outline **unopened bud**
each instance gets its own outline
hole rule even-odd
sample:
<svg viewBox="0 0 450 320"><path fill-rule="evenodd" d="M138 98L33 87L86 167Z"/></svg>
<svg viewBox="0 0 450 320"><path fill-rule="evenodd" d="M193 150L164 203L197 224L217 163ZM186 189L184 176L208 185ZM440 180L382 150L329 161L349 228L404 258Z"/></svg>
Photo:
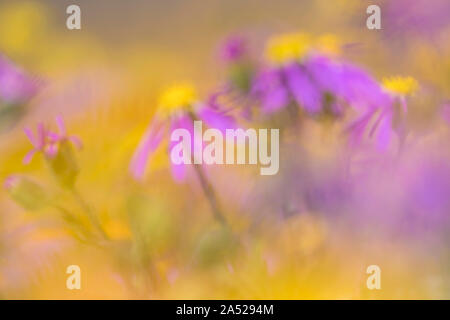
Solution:
<svg viewBox="0 0 450 320"><path fill-rule="evenodd" d="M254 72L253 68L250 64L246 63L239 63L230 67L229 76L230 80L233 86L237 88L243 92L249 92L250 90L252 79Z"/></svg>
<svg viewBox="0 0 450 320"><path fill-rule="evenodd" d="M4 186L13 200L27 210L37 210L45 206L48 201L47 193L37 184L26 177L13 175L8 177L4 182Z"/></svg>
<svg viewBox="0 0 450 320"><path fill-rule="evenodd" d="M58 145L58 150L55 155L51 157L47 157L47 161L54 176L58 182L62 187L69 188L73 188L77 176L79 171L74 152L72 146L66 141L64 141Z"/></svg>

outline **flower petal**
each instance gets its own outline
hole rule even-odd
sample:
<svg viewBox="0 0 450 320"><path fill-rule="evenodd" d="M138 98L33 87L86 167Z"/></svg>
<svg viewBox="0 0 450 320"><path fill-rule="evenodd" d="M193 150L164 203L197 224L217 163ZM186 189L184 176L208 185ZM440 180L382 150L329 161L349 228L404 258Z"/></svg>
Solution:
<svg viewBox="0 0 450 320"><path fill-rule="evenodd" d="M219 111L216 111L208 107L202 107L197 113L198 117L203 121L204 121L207 126L211 128L215 128L219 130L223 133L225 133L226 129L233 129L238 128L234 118Z"/></svg>
<svg viewBox="0 0 450 320"><path fill-rule="evenodd" d="M194 150L202 152L202 141L197 141L193 142L192 139L194 139L194 130L193 121L189 115L185 114L172 120L170 130L170 134L177 129L185 129L189 132L191 139L191 160L194 155ZM174 164L170 158L171 166L171 172L173 177L175 181L179 183L185 181L186 171L186 164ZM169 148L168 152L170 157L173 147L179 143L178 141L173 141L171 140L169 144Z"/></svg>
<svg viewBox="0 0 450 320"><path fill-rule="evenodd" d="M323 91L327 91L336 96L339 96L342 90L342 86L345 85L342 80L341 76L342 72L342 67L341 65L326 57L322 56L312 56L305 64L307 70L313 77L315 82L320 86Z"/></svg>
<svg viewBox="0 0 450 320"><path fill-rule="evenodd" d="M178 165L171 162L171 173L173 178L175 182L180 183L184 182L186 177L186 173L187 169L185 164L178 164Z"/></svg>
<svg viewBox="0 0 450 320"><path fill-rule="evenodd" d="M29 98L35 94L37 90L37 84L30 78L19 68L2 55L0 53L0 97L3 101L14 103L23 101Z"/></svg>
<svg viewBox="0 0 450 320"><path fill-rule="evenodd" d="M379 84L366 72L354 66L344 64L341 75L341 80L343 84L340 90L340 94L342 98L355 108L380 107L385 107L392 103L390 97L384 92Z"/></svg>
<svg viewBox="0 0 450 320"><path fill-rule="evenodd" d="M298 64L292 64L285 68L285 72L287 79L287 84L297 103L307 111L311 113L315 113L320 111L322 107L322 95L319 88L314 84L312 82L309 76Z"/></svg>
<svg viewBox="0 0 450 320"><path fill-rule="evenodd" d="M378 130L376 134L376 141L377 147L380 151L384 151L387 150L391 141L393 132L392 125L392 114L390 113L383 117L378 126Z"/></svg>
<svg viewBox="0 0 450 320"><path fill-rule="evenodd" d="M282 83L281 78L281 74L276 70L265 70L259 74L256 78L251 91L252 95L261 100L262 106L262 110L267 113L271 113L279 110L287 105L289 101L289 97L288 92Z"/></svg>
<svg viewBox="0 0 450 320"><path fill-rule="evenodd" d="M135 152L131 161L130 170L134 178L139 180L143 178L147 164L153 152L155 151L162 141L166 125L165 121L155 117L151 123Z"/></svg>
<svg viewBox="0 0 450 320"><path fill-rule="evenodd" d="M24 158L23 161L24 164L29 164L31 161L34 155L38 150L37 149L33 149L29 151Z"/></svg>
<svg viewBox="0 0 450 320"><path fill-rule="evenodd" d="M38 146L38 144L32 132L29 128L24 128L24 132L33 146L36 147Z"/></svg>
<svg viewBox="0 0 450 320"><path fill-rule="evenodd" d="M83 145L83 144L80 138L76 136L72 135L73 136L69 136L68 139L70 141L79 149L82 149Z"/></svg>
<svg viewBox="0 0 450 320"><path fill-rule="evenodd" d="M288 93L286 89L280 86L280 87L275 88L267 93L264 98L262 104L262 108L264 112L269 113L275 112L284 107L288 104Z"/></svg>

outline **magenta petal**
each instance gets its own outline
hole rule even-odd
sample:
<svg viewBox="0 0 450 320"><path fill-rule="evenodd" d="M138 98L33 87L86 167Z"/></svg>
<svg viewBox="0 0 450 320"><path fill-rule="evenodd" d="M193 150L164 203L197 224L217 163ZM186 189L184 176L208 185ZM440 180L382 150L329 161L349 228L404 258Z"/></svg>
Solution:
<svg viewBox="0 0 450 320"><path fill-rule="evenodd" d="M29 164L31 161L34 155L37 151L36 149L33 149L29 151L24 158L23 161L24 164Z"/></svg>
<svg viewBox="0 0 450 320"><path fill-rule="evenodd" d="M287 90L284 88L280 86L272 90L266 94L262 102L262 107L263 111L267 113L271 113L277 111L282 108L288 104L288 99L289 99Z"/></svg>
<svg viewBox="0 0 450 320"><path fill-rule="evenodd" d="M255 98L260 100L262 104L262 108L264 112L269 113L274 112L288 105L289 99L288 91L287 91L282 82L282 76L278 69L270 69L269 70L265 70L258 75L255 80L252 87L251 93Z"/></svg>
<svg viewBox="0 0 450 320"><path fill-rule="evenodd" d="M212 109L208 107L202 107L197 113L198 117L203 121L204 121L207 126L211 128L215 128L219 130L223 133L225 133L226 129L234 129L238 127L233 117Z"/></svg>
<svg viewBox="0 0 450 320"><path fill-rule="evenodd" d="M29 98L36 93L37 87L33 80L28 77L25 73L2 55L0 53L0 99L1 99L7 102L21 102Z"/></svg>
<svg viewBox="0 0 450 320"><path fill-rule="evenodd" d="M186 166L185 164L181 164L177 165L172 162L171 163L171 173L174 180L175 181L178 183L182 183L185 179L186 175Z"/></svg>
<svg viewBox="0 0 450 320"><path fill-rule="evenodd" d="M60 140L61 138L61 136L59 134L49 131L47 133L47 138L52 142L56 142Z"/></svg>
<svg viewBox="0 0 450 320"><path fill-rule="evenodd" d="M188 115L182 115L172 120L172 123L170 129L170 134L176 129L185 129L189 132L191 139L191 158L193 158L196 149L198 153L202 151L202 144L201 137L197 137L200 139L197 141L193 141L194 137L194 127L192 118ZM187 165L185 164L174 164L170 158L171 164L171 171L173 179L177 182L180 183L184 181L186 177ZM173 148L178 142L176 141L170 141L169 146L169 157Z"/></svg>
<svg viewBox="0 0 450 320"><path fill-rule="evenodd" d="M348 64L343 66L341 77L342 85L340 94L342 98L355 108L368 107L385 107L391 104L392 102L389 96L385 93L377 82L367 73L363 70Z"/></svg>
<svg viewBox="0 0 450 320"><path fill-rule="evenodd" d="M342 88L345 84L341 76L342 74L342 67L341 65L326 57L322 56L314 56L309 59L306 63L306 67L308 71L313 77L315 82L320 86L322 90L327 91L331 93L336 96L339 96L342 90Z"/></svg>
<svg viewBox="0 0 450 320"><path fill-rule="evenodd" d="M164 133L166 123L163 121L155 117L143 137L132 158L130 166L130 170L134 178L138 179L142 179L144 175L147 164L152 154L157 148L160 144L162 140Z"/></svg>
<svg viewBox="0 0 450 320"><path fill-rule="evenodd" d="M185 129L189 132L191 139L191 149L192 155L193 157L194 149L198 151L199 153L202 149L202 140L201 142L202 137L198 137L197 141L193 141L194 137L194 126L193 121L190 116L186 115L182 115L177 118L173 119L172 122L170 129L170 135L173 131L173 130L181 128L181 129ZM169 155L174 145L178 143L175 141L176 142L171 141L169 145Z"/></svg>
<svg viewBox="0 0 450 320"><path fill-rule="evenodd" d="M378 126L378 130L376 134L376 140L377 148L381 151L382 151L386 150L389 146L390 142L392 138L393 129L392 128L392 114L390 113L388 114L382 118Z"/></svg>
<svg viewBox="0 0 450 320"><path fill-rule="evenodd" d="M29 128L24 128L24 132L33 146L36 147L38 146L38 144L32 132Z"/></svg>
<svg viewBox="0 0 450 320"><path fill-rule="evenodd" d="M69 136L68 139L70 141L79 149L81 149L83 147L83 143L82 143L81 139L76 136Z"/></svg>
<svg viewBox="0 0 450 320"><path fill-rule="evenodd" d="M375 113L377 109L371 109L373 110L369 110L357 119L350 124L346 129L345 131L348 132L351 140L352 144L359 144L363 135L363 134L369 123L372 117Z"/></svg>
<svg viewBox="0 0 450 320"><path fill-rule="evenodd" d="M285 73L287 78L287 83L290 90L298 104L302 107L307 111L311 113L315 113L321 111L322 101L322 95L319 88L313 84L309 76L300 66L296 64L292 64L285 69Z"/></svg>

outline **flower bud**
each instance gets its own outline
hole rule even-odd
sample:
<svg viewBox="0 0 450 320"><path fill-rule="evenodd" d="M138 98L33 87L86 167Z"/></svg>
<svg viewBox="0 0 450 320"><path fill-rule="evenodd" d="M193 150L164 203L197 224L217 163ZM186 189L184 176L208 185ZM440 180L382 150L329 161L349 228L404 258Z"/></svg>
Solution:
<svg viewBox="0 0 450 320"><path fill-rule="evenodd" d="M79 171L78 167L73 150L71 146L67 141L63 141L58 145L58 149L55 155L53 156L46 157L48 163L51 171L58 182L62 187L69 188L73 188L77 176Z"/></svg>
<svg viewBox="0 0 450 320"><path fill-rule="evenodd" d="M254 75L254 69L252 65L248 63L238 63L230 68L229 74L229 78L232 85L237 88L243 92L249 92L251 87L253 75Z"/></svg>
<svg viewBox="0 0 450 320"><path fill-rule="evenodd" d="M42 188L42 187L25 177L13 175L8 177L4 182L4 186L7 191L13 200L21 206L27 210L37 210L45 206L48 201L48 197L46 193Z"/></svg>

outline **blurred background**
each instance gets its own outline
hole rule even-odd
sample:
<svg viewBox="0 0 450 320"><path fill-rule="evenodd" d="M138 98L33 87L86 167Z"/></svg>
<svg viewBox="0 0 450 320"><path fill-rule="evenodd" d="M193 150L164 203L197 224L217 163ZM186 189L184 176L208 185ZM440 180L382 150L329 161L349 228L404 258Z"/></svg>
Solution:
<svg viewBox="0 0 450 320"><path fill-rule="evenodd" d="M449 235L450 199L450 106L450 4L445 0L394 0L376 1L346 0L283 0L271 1L199 0L133 1L0 0L0 55L28 78L34 88L21 99L0 101L0 180L6 182L0 193L0 299L413 299L450 299L450 240ZM195 176L180 184L172 180L164 147L156 152L143 181L135 181L129 173L129 160L156 111L159 93L168 86L187 81L197 86L200 98L205 100L228 78L227 64L218 57L223 40L233 34L248 38L249 54L256 64L264 64L264 45L272 35L302 31L317 37L330 33L341 43L341 58L364 69L377 80L396 75L415 77L420 89L408 102L409 140L400 152L379 153L368 145L350 149L344 133L353 115L339 119L302 119L301 125L283 136L280 142L280 172L274 176L260 176L258 167L226 165L212 168L206 172L230 227L226 229L212 220L209 205ZM56 115L63 116L68 132L82 139L83 148L68 155L77 162L76 189L59 188L51 167L39 153L25 166L22 160L32 147L23 128L33 129L41 121L57 132ZM381 7L382 30L366 29L366 7L375 3ZM73 3L81 7L81 30L66 29L66 8ZM75 264L81 267L81 290L66 289L66 267ZM381 290L368 290L366 268L377 264L381 270Z"/></svg>

